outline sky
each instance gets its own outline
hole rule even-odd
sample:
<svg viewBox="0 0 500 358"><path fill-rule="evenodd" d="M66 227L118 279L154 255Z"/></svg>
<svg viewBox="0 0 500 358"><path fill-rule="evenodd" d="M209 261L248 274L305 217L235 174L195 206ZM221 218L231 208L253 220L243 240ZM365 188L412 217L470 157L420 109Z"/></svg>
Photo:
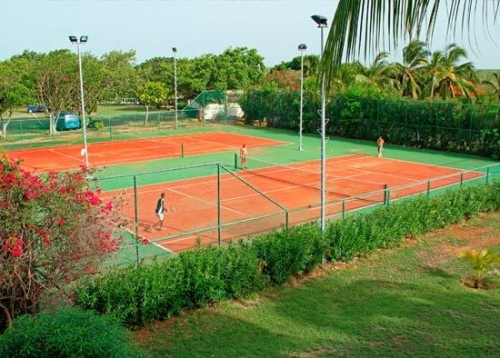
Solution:
<svg viewBox="0 0 500 358"><path fill-rule="evenodd" d="M0 0L0 62L28 50L43 53L66 48L76 50L68 39L68 35L88 35L88 41L80 50L99 57L114 50L126 51L135 50L137 64L155 57L172 57L172 47L176 47L178 58L193 58L206 54L220 54L228 48L244 47L257 50L268 68L301 55L297 48L299 44L307 44L306 54L319 54L321 50L321 31L310 17L315 14L325 16L330 21L333 17L338 0ZM477 69L500 69L500 25L492 28L489 34L479 31L476 44L470 47L467 41L453 40L460 46L465 48ZM438 22L431 50L443 50L446 44L451 42L445 38L445 18ZM393 50L391 58L401 61L400 50ZM478 20L477 28L482 26Z"/></svg>

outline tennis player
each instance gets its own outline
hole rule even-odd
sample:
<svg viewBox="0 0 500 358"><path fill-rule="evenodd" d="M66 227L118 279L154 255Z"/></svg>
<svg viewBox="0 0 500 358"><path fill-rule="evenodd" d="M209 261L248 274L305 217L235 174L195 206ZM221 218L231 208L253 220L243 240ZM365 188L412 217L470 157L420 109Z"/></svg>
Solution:
<svg viewBox="0 0 500 358"><path fill-rule="evenodd" d="M248 151L246 145L247 144L243 144L241 148L240 147L240 152L241 168L243 169L247 168L247 161Z"/></svg>
<svg viewBox="0 0 500 358"><path fill-rule="evenodd" d="M164 228L162 228L164 220L165 204L165 193L161 193L160 197L158 198L155 210L155 212L159 220L156 224L159 224L159 229L160 231Z"/></svg>
<svg viewBox="0 0 500 358"><path fill-rule="evenodd" d="M385 142L382 136L380 136L377 140L378 156L378 157L382 157L383 147Z"/></svg>

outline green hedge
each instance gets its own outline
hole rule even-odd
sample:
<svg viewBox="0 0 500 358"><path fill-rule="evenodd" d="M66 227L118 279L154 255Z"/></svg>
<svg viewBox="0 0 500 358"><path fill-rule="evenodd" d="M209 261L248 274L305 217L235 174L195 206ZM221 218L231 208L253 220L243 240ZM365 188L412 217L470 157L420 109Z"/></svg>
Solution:
<svg viewBox="0 0 500 358"><path fill-rule="evenodd" d="M357 256L365 255L376 249L397 246L406 236L419 234L476 216L480 213L500 209L500 180L488 184L451 189L438 196L429 197L422 195L410 200L402 200L368 213L354 215L341 220L328 221L324 234L316 224L306 224L286 230L278 231L222 247L200 248L182 253L177 257L163 261L115 270L104 275L90 278L82 283L77 292L77 305L119 318L126 325L139 326L148 321L161 320L177 314L184 308L202 307L210 303L233 298L247 297L267 286L286 282L296 275L309 272L324 260L335 261L347 261Z"/></svg>
<svg viewBox="0 0 500 358"><path fill-rule="evenodd" d="M496 104L472 104L459 101L419 101L403 99L386 98L382 92L371 89L354 87L338 93L327 99L326 118L329 119L326 125L327 134L340 137L373 141L382 134L387 142L392 144L478 155L500 159L500 106ZM277 91L265 89L248 91L239 100L248 123L266 118L268 127L295 130L299 129L300 91ZM321 98L315 93L306 91L303 95L303 128L305 132L316 133L320 124L320 117L317 112L321 105Z"/></svg>
<svg viewBox="0 0 500 358"><path fill-rule="evenodd" d="M10 328L4 333L0 335L0 358L15 357L35 357L39 358L72 357L93 357L114 358L138 357L142 355L137 347L131 345L131 338L129 332L116 320L98 315L93 312L75 308L65 308L52 313L45 310L37 316L25 315L17 317Z"/></svg>

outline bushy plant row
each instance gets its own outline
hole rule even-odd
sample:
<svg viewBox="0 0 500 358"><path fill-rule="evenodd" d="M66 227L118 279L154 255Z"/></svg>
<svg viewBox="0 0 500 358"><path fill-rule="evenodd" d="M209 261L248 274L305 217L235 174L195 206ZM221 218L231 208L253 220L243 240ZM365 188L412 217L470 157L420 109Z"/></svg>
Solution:
<svg viewBox="0 0 500 358"><path fill-rule="evenodd" d="M471 104L458 101L423 101L405 100L388 97L385 93L366 87L356 86L338 93L328 99L326 118L330 118L326 125L328 134L346 138L369 140L375 140L378 135L383 135L391 144L420 147L486 156L496 159L500 158L500 132L498 128L500 119L498 105L484 104ZM248 123L266 118L269 127L295 130L299 129L300 91L275 91L263 89L247 92L239 101ZM303 128L305 132L316 133L320 118L317 113L321 99L317 94L306 91L303 95Z"/></svg>
<svg viewBox="0 0 500 358"><path fill-rule="evenodd" d="M46 357L50 358L59 357L86 357L121 358L142 356L140 350L131 344L131 338L129 332L116 320L109 317L101 316L93 312L79 308L65 308L54 312L44 311L36 316L28 315L22 315L15 319L11 327L0 336L0 357L32 357L41 358Z"/></svg>
<svg viewBox="0 0 500 358"><path fill-rule="evenodd" d="M82 284L77 293L77 305L115 316L127 325L138 326L147 321L164 319L179 313L184 308L202 307L207 304L227 299L245 297L269 285L285 283L295 275L309 272L323 261L347 261L376 249L392 247L399 244L406 236L423 233L477 215L481 212L500 209L500 181L494 183L451 190L434 197L420 196L413 199L397 202L369 213L353 215L341 220L329 221L323 234L316 224L306 224L282 231L269 233L244 242L232 243L225 247L201 248L182 253L177 257L163 261L131 267L110 272L106 275L93 277Z"/></svg>

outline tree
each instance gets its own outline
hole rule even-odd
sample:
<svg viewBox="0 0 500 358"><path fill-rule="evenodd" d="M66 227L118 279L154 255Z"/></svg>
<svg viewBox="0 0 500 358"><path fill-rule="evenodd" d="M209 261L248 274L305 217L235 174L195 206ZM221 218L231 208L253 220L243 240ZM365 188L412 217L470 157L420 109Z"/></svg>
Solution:
<svg viewBox="0 0 500 358"><path fill-rule="evenodd" d="M7 134L7 129L12 117L14 110L31 102L32 98L32 92L25 84L24 78L27 69L25 60L18 58L7 61L0 62L0 120L1 124L0 133L0 137L6 138ZM7 117L5 120L3 115L5 112L9 112Z"/></svg>
<svg viewBox="0 0 500 358"><path fill-rule="evenodd" d="M436 0L416 1L400 0L384 1L362 0L355 1L349 0L339 0L330 28L328 37L325 46L321 66L322 71L325 75L328 88L334 76L344 57L349 60L355 58L361 50L366 54L378 52L380 44L384 42L385 36L389 36L395 46L406 36L411 40L419 39L421 34L425 29L427 40L431 38L434 31L436 20L443 6L447 12L449 34L459 31L474 30L474 23L475 17L470 14L482 13L483 26L487 27L496 23L497 15L500 8L500 0L485 1L469 0L454 0L444 1Z"/></svg>
<svg viewBox="0 0 500 358"><path fill-rule="evenodd" d="M119 247L118 225L122 220L119 215L121 202L117 199L105 202L99 198L99 190L92 190L90 183L85 179L92 171L84 169L76 172L56 173L40 176L24 170L20 167L20 163L3 157L0 161L0 257L0 331L4 330L17 315L38 312L42 294L58 293L68 295L68 284L86 274L98 271L104 258Z"/></svg>
<svg viewBox="0 0 500 358"><path fill-rule="evenodd" d="M499 102L500 102L500 73L493 73L493 79L485 80L482 81L483 84L491 89L493 96L494 94Z"/></svg>
<svg viewBox="0 0 500 358"><path fill-rule="evenodd" d="M375 88L381 89L392 88L396 85L396 81L394 81L394 67L386 61L387 56L388 58L388 53L384 52L380 52L376 57L373 62L371 66L367 67L359 66L359 72L356 76L356 82L363 83Z"/></svg>
<svg viewBox="0 0 500 358"><path fill-rule="evenodd" d="M82 66L85 103L85 111L90 114L96 111L99 103L103 100L104 94L110 86L111 81L108 76L108 72L103 63L103 61L88 53L82 55ZM81 101L81 94L79 89L78 92L78 101Z"/></svg>
<svg viewBox="0 0 500 358"><path fill-rule="evenodd" d="M455 98L457 94L463 95L469 99L476 95L476 88L477 78L475 73L473 64L470 62L463 62L463 60L467 58L467 54L465 50L455 44L449 44L440 57L440 63L437 81L438 82L436 90L442 99Z"/></svg>
<svg viewBox="0 0 500 358"><path fill-rule="evenodd" d="M211 72L211 78L206 89L223 90L231 90L246 89L254 85L260 81L264 74L265 68L263 61L263 57L259 55L256 49L249 49L245 47L227 48L221 55L215 57L215 62L216 70Z"/></svg>
<svg viewBox="0 0 500 358"><path fill-rule="evenodd" d="M427 63L423 67L424 76L428 77L424 81L424 91L428 92L430 99L433 100L435 96L435 91L439 84L440 77L441 72L443 71L442 67L443 59L444 55L442 51L433 51Z"/></svg>
<svg viewBox="0 0 500 358"><path fill-rule="evenodd" d="M49 109L49 133L54 134L57 132L56 127L56 120L59 113L64 110L76 110L79 106L79 77L78 62L73 53L67 50L61 50L53 51L47 54L43 54L39 56L34 67L34 77L36 85L36 95L40 103L44 103Z"/></svg>
<svg viewBox="0 0 500 358"><path fill-rule="evenodd" d="M160 82L148 82L143 85L139 86L137 93L140 102L146 106L146 114L144 122L144 126L146 126L148 121L149 111L149 106L154 105L160 105L165 102L168 96L168 89Z"/></svg>
<svg viewBox="0 0 500 358"><path fill-rule="evenodd" d="M136 52L132 50L127 52L119 51L112 51L102 56L101 61L104 67L107 79L107 85L103 95L104 100L116 102L124 98L130 98L135 96L139 81L138 72L135 68L135 58Z"/></svg>
<svg viewBox="0 0 500 358"><path fill-rule="evenodd" d="M427 58L429 54L426 49L427 45L425 42L414 40L409 43L403 50L403 64L397 63L395 65L396 74L402 91L402 96L414 99L420 98L423 84L422 81L422 69L427 63Z"/></svg>

